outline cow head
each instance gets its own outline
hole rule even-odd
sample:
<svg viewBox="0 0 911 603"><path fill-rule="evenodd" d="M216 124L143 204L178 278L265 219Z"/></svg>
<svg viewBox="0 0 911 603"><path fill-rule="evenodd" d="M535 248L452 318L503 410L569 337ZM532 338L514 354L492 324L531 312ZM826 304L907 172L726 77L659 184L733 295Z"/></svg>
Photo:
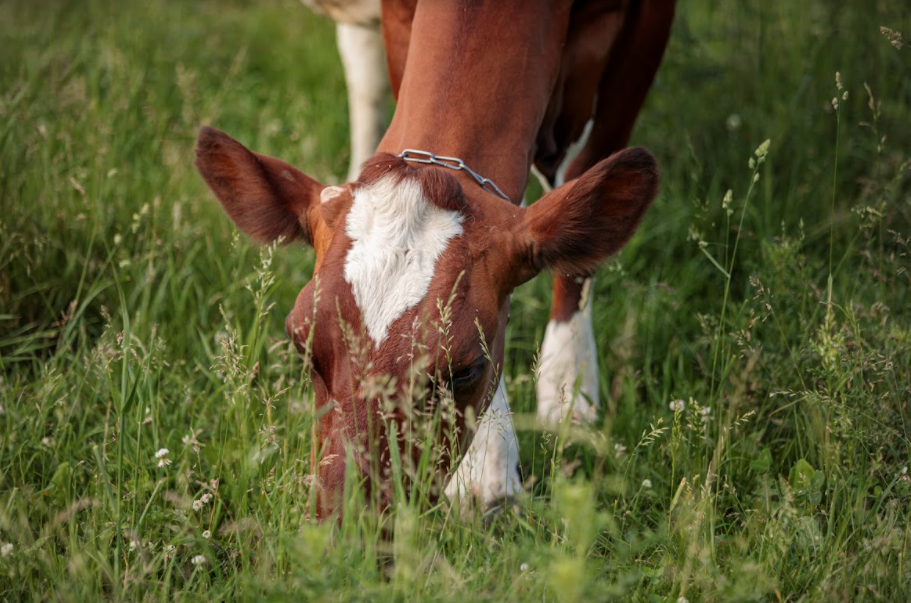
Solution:
<svg viewBox="0 0 911 603"><path fill-rule="evenodd" d="M341 186L324 186L284 162L254 153L216 129L202 128L198 139L196 167L238 227L261 242L301 240L315 248L316 264L313 280L302 289L286 321L288 335L309 362L319 415L313 448L320 486L318 516L336 512L350 458L384 500L388 498L389 426L395 424L400 435L416 412L428 412L443 396L454 402L454 413L440 415L440 427L425 445L451 446L447 433L461 432L468 407L480 414L491 397L502 361L510 293L544 269L582 275L622 247L632 234L657 191L657 169L649 152L629 148L599 163L581 177L557 189L527 208L517 207L466 181L464 188L453 173L441 168L408 163L393 155L377 155L367 162L357 182ZM420 450L403 450L403 458L420 454Z"/></svg>

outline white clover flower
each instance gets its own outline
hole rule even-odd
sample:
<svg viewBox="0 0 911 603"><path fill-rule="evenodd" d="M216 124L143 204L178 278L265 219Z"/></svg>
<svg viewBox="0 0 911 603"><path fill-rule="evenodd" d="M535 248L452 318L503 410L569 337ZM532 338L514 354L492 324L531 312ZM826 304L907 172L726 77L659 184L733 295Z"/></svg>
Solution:
<svg viewBox="0 0 911 603"><path fill-rule="evenodd" d="M205 530L202 534L202 536L204 539L208 539L211 537L211 533L210 530Z"/></svg>
<svg viewBox="0 0 911 603"><path fill-rule="evenodd" d="M192 507L194 511L198 511L202 509L204 505L204 504L202 500L194 500L193 504L192 502Z"/></svg>
<svg viewBox="0 0 911 603"><path fill-rule="evenodd" d="M529 570L529 566L528 563L524 562L520 565L520 571L522 572L526 572Z"/></svg>
<svg viewBox="0 0 911 603"><path fill-rule="evenodd" d="M642 482L642 488L647 489L651 489L652 487L652 482L648 479L644 479Z"/></svg>
<svg viewBox="0 0 911 603"><path fill-rule="evenodd" d="M196 555L191 559L191 563L194 565L202 565L208 562L204 555Z"/></svg>
<svg viewBox="0 0 911 603"><path fill-rule="evenodd" d="M682 412L685 408L685 402L681 399L670 401L669 406L670 410L674 412Z"/></svg>
<svg viewBox="0 0 911 603"><path fill-rule="evenodd" d="M167 448L161 448L154 454L155 458L159 459L158 467L165 467L171 464L173 462L167 458L169 451Z"/></svg>
<svg viewBox="0 0 911 603"><path fill-rule="evenodd" d="M5 557L9 556L14 550L14 545L11 543L4 543L0 548L0 556Z"/></svg>
<svg viewBox="0 0 911 603"><path fill-rule="evenodd" d="M212 495L209 493L204 493L200 498L203 504L207 504L212 498Z"/></svg>

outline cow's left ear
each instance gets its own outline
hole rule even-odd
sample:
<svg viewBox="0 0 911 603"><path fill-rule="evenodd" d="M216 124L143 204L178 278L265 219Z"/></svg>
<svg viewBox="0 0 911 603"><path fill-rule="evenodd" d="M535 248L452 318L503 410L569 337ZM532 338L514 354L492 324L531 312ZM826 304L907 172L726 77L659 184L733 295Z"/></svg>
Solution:
<svg viewBox="0 0 911 603"><path fill-rule="evenodd" d="M319 211L310 211L320 206L320 196L324 186L283 161L251 152L237 141L220 131L210 127L203 127L199 133L196 149L196 168L218 198L227 213L241 230L260 242L269 243L283 236L285 241L302 240L313 246L315 235L326 229Z"/></svg>
<svg viewBox="0 0 911 603"><path fill-rule="evenodd" d="M578 178L552 191L525 210L519 237L519 281L524 282L544 269L575 275L590 273L602 261L622 248L633 234L658 191L658 169L653 156L643 148L629 148L615 154L597 164Z"/></svg>

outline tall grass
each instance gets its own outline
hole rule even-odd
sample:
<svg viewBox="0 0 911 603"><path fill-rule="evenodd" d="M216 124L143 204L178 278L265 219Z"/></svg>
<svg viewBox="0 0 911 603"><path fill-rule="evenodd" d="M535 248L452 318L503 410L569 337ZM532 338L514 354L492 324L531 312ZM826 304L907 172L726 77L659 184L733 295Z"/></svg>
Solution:
<svg viewBox="0 0 911 603"><path fill-rule="evenodd" d="M539 277L514 295L504 378L516 416L527 495L506 510L487 515L428 504L436 457L396 463L394 508L381 515L351 477L341 526L310 521L312 392L303 361L283 335L283 318L312 272L312 253L291 247L257 249L237 234L192 169L193 138L198 124L216 124L258 151L283 157L324 181L338 181L347 163L344 83L330 25L293 2L0 2L0 437L0 599L334 599L909 600L911 347L909 239L911 235L911 53L898 33L911 31L911 15L900 2L723 3L710 0L682 2L669 50L632 141L656 152L663 170L663 190L633 242L598 274L594 308L604 409L595 427L544 431L534 421L534 362L548 312L550 278Z"/></svg>

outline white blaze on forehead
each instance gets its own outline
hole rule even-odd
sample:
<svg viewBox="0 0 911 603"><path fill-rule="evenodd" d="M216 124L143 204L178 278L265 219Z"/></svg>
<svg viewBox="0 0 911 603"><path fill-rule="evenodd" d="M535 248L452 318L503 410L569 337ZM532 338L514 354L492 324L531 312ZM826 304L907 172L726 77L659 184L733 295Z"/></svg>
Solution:
<svg viewBox="0 0 911 603"><path fill-rule="evenodd" d="M354 298L360 310L369 335L377 346L387 337L389 326L406 311L415 306L425 297L433 277L436 261L448 246L451 238L461 235L463 218L458 212L442 209L427 200L419 183L411 179L386 176L371 184L356 190L347 218L346 233L353 242L345 260L344 279L351 285Z"/></svg>

